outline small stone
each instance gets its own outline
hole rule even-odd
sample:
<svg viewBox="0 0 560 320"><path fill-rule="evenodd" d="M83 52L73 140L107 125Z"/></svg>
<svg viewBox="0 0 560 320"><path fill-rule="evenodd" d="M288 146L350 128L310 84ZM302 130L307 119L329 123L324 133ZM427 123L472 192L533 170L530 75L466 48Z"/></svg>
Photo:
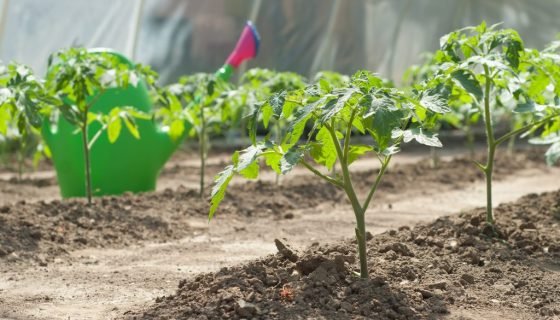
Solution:
<svg viewBox="0 0 560 320"><path fill-rule="evenodd" d="M353 309L352 305L349 303L345 301L344 301L340 303L340 309L345 311L347 312L351 312Z"/></svg>
<svg viewBox="0 0 560 320"><path fill-rule="evenodd" d="M470 284L474 284L475 282L475 277L469 274L463 274L460 279L466 283Z"/></svg>
<svg viewBox="0 0 560 320"><path fill-rule="evenodd" d="M236 312L240 317L247 318L251 318L261 313L259 307L254 304L247 302L242 299L237 300Z"/></svg>
<svg viewBox="0 0 560 320"><path fill-rule="evenodd" d="M433 289L437 289L444 290L446 289L448 284L447 281L438 281L440 282L433 283L428 285L428 288Z"/></svg>
<svg viewBox="0 0 560 320"><path fill-rule="evenodd" d="M434 296L433 292L432 292L428 290L422 289L418 289L418 291L422 296L423 299L427 299L432 297Z"/></svg>
<svg viewBox="0 0 560 320"><path fill-rule="evenodd" d="M298 260L298 256L290 249L283 243L278 239L275 239L274 241L277 249L280 254L286 259L292 262L297 262Z"/></svg>

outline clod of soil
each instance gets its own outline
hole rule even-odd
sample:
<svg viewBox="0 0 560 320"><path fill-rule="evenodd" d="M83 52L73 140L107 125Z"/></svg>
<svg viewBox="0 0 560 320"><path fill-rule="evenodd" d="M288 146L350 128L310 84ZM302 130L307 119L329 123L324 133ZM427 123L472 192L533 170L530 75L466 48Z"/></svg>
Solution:
<svg viewBox="0 0 560 320"><path fill-rule="evenodd" d="M484 210L479 209L456 216L440 218L431 223L418 225L413 228L404 227L375 236L368 242L370 280L359 279L353 274L357 269L355 241L347 241L334 244L313 246L301 253L295 253L282 243L278 244L279 253L241 266L222 269L218 272L199 275L193 278L181 281L175 294L158 298L154 304L139 311L129 311L124 314L125 319L346 319L428 319L461 313L456 319L477 319L480 312L489 311L513 315L517 318L530 319L557 319L560 315L560 221L557 216L560 209L560 191L541 195L531 194L513 203L501 205L495 210L498 230L504 238L488 237L485 233Z"/></svg>

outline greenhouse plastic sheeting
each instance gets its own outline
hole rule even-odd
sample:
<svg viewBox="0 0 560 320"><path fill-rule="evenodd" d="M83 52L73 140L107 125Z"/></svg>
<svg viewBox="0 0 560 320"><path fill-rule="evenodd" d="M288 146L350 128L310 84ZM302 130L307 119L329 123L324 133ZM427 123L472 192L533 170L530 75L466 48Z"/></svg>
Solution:
<svg viewBox="0 0 560 320"><path fill-rule="evenodd" d="M44 72L48 54L58 49L74 45L111 47L155 68L161 75L162 83L176 81L179 76L196 72L212 72L219 68L233 47L246 20L252 19L262 36L260 55L243 68L260 67L295 71L309 76L320 70L327 69L347 73L366 68L398 81L407 67L418 62L422 52L436 50L440 37L451 30L486 20L488 24L503 22L505 27L512 27L518 30L528 46L540 48L555 38L560 29L560 20L556 17L560 9L560 1L554 0L360 0L292 0L274 1L252 0L49 0L3 0L0 54L3 61L16 60L30 65L39 72Z"/></svg>

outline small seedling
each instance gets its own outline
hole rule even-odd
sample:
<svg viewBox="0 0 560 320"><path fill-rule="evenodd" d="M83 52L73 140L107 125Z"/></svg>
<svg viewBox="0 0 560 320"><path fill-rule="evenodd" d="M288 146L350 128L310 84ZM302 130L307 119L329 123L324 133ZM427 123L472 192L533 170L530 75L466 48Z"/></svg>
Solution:
<svg viewBox="0 0 560 320"><path fill-rule="evenodd" d="M473 116L479 113L484 120L487 142L487 158L485 164L475 162L485 175L486 181L487 215L486 220L489 225L494 226L492 195L492 179L496 149L502 143L517 135L532 131L548 123L559 114L554 106L538 105L542 95L537 88L548 80L534 77L520 77L521 73L535 67L538 60L534 55L539 52L524 50L523 43L517 32L511 29L498 30L497 25L488 27L484 23L475 27L469 27L450 33L441 39L441 49L433 56L439 67L433 78L428 80L429 86L440 92L446 91L451 105L458 100L472 100L472 104L477 107ZM522 124L500 136L496 136L494 120L497 115L513 111L504 107L502 93L507 95L516 102L513 112L521 114ZM535 82L538 78L541 83Z"/></svg>
<svg viewBox="0 0 560 320"><path fill-rule="evenodd" d="M333 88L321 82L300 90L285 93L282 99L272 99L256 108L249 122L253 145L246 149L233 155L233 164L229 166L216 177L216 183L213 189L209 219L213 216L224 197L227 186L236 173L248 178L257 178L259 171L259 159L264 158L266 164L280 174L287 174L296 166L302 166L318 177L344 191L351 204L356 220L355 234L358 244L358 252L360 260L360 275L364 278L368 277L366 246L366 231L365 214L394 154L400 151L400 144L414 140L427 146L441 146L440 141L427 125L433 123L432 118L449 110L438 96L426 91L408 95L398 90L384 86L382 79L366 71L362 71L355 74L345 87ZM355 188L349 166L359 158L368 154L373 155L380 162L380 168L371 187L361 201ZM276 141L268 140L256 142L256 123L260 118L266 125L272 117L288 119L288 128L281 140ZM330 176L315 168L315 164L323 166L328 171L337 163L342 175ZM351 143L355 133L368 135L371 139L369 144ZM306 125L311 125L311 130L306 132Z"/></svg>
<svg viewBox="0 0 560 320"><path fill-rule="evenodd" d="M179 83L170 85L162 91L160 100L163 106L157 112L157 116L162 120L163 124L169 127L169 134L172 139L179 139L185 134L185 121L190 125L189 136L197 137L198 141L200 164L200 182L199 193L202 198L204 194L206 161L210 145L209 135L222 133L222 128L229 126L234 118L234 113L231 109L231 104L225 103L227 95L228 83L215 75L201 73L181 78Z"/></svg>
<svg viewBox="0 0 560 320"><path fill-rule="evenodd" d="M91 109L108 88L125 88L129 85L136 86L141 78L152 86L155 80L155 73L147 67L141 65L129 66L122 62L119 57L108 52L90 52L83 48L72 48L52 54L49 59L49 71L47 77L47 85L53 96L60 96L63 102L51 115L51 123L56 125L60 114L81 133L85 165L86 189L88 204L92 204L92 196L90 152L95 142L104 131L108 131L108 138L111 143L115 142L120 135L123 122L133 136L139 139L139 134L136 123L135 118L148 119L152 117L127 106L117 106L107 115L91 113ZM99 130L90 141L88 129L92 122L97 122L102 125Z"/></svg>
<svg viewBox="0 0 560 320"><path fill-rule="evenodd" d="M29 147L42 146L37 129L42 125L44 116L48 115L52 107L61 104L59 100L48 95L44 87L43 83L34 76L30 68L20 64L12 63L7 66L0 67L0 134L5 137L9 136L17 142L18 162L18 179L21 180L23 171L23 165L29 151ZM49 150L45 148L44 152L49 155Z"/></svg>

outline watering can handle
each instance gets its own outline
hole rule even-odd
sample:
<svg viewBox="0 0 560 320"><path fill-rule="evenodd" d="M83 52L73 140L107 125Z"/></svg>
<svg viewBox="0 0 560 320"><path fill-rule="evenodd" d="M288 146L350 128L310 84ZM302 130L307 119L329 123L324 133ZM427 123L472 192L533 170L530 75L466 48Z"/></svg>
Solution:
<svg viewBox="0 0 560 320"><path fill-rule="evenodd" d="M234 69L238 67L243 61L253 58L257 55L259 49L260 37L255 27L251 21L247 21L235 47L227 59L224 65L216 72L216 76L228 81L232 74Z"/></svg>

